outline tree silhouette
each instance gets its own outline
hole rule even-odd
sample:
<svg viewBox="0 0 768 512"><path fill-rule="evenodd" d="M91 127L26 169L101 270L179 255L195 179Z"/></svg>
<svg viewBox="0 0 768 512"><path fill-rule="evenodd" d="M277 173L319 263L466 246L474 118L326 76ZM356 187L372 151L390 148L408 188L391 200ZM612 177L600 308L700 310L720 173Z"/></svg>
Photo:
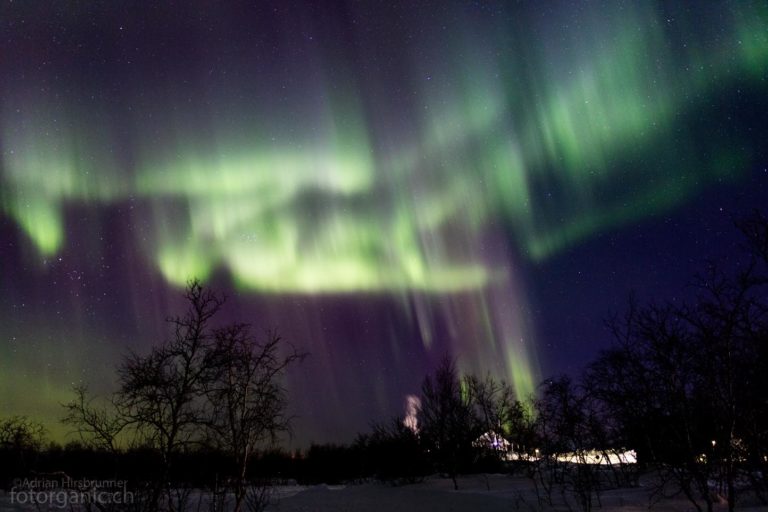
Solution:
<svg viewBox="0 0 768 512"><path fill-rule="evenodd" d="M78 385L73 388L76 398L62 405L66 410L66 415L61 419L63 423L72 427L84 445L93 448L115 453L119 451L119 435L125 429L127 420L124 416L116 413L114 401L109 403L110 407L94 404L96 398L90 394L87 385Z"/></svg>
<svg viewBox="0 0 768 512"><path fill-rule="evenodd" d="M18 476L18 474L12 474L12 471L27 471L44 442L45 438L45 428L39 423L25 416L13 416L5 418L0 418L0 485L6 486L12 477Z"/></svg>
<svg viewBox="0 0 768 512"><path fill-rule="evenodd" d="M215 339L211 322L225 300L211 291L203 288L199 281L193 280L188 285L185 296L189 307L183 316L168 319L173 326L173 335L166 343L153 347L148 355L129 354L118 367L119 388L116 397L117 408L125 418L127 424L134 428L146 443L158 450L161 459L159 475L156 481L160 483L153 497L155 503L160 499L161 487L165 485L169 477L174 455L192 443L201 441L201 434L207 414L204 399L204 385L208 370L206 359Z"/></svg>
<svg viewBox="0 0 768 512"><path fill-rule="evenodd" d="M118 390L105 406L97 406L85 387L75 387L75 399L63 405L67 411L64 420L92 447L119 451L127 436L136 445L149 448L159 456L147 505L150 510L183 508L186 495L173 487L174 463L184 452L193 448L213 447L225 451L234 461L233 490L235 497L235 510L239 511L244 505L255 505L255 497L246 483L249 460L261 442L275 440L277 435L288 430L291 419L286 416L287 394L279 380L290 365L303 359L304 355L291 348L287 355L281 355L280 350L284 344L280 337L272 335L263 343L253 337L247 324L237 323L218 327L214 322L224 303L223 297L203 287L199 281L191 280L186 289L187 311L182 315L168 320L173 327L172 337L164 343L154 347L145 355L131 353L117 366Z"/></svg>
<svg viewBox="0 0 768 512"><path fill-rule="evenodd" d="M455 489L458 489L457 476L460 469L470 464L474 453L473 444L482 434L481 426L473 410L473 406L469 390L463 386L453 361L446 357L442 361L434 375L425 379L422 386L422 405L420 417L420 435L432 455L439 469L445 473L452 479Z"/></svg>
<svg viewBox="0 0 768 512"><path fill-rule="evenodd" d="M279 378L289 366L303 359L306 355L291 348L287 356L279 353L282 340L277 334L270 334L265 342L260 342L251 335L250 328L247 324L234 324L216 331L214 344L207 359L207 366L210 373L205 381L205 392L211 406L211 414L208 426L212 431L215 445L231 455L235 461L236 469L234 484L235 512L239 512L246 499L249 488L247 474L249 460L257 448L264 443L275 441L278 434L289 431L290 419L286 414L287 396Z"/></svg>
<svg viewBox="0 0 768 512"><path fill-rule="evenodd" d="M693 281L694 298L687 303L654 304L639 306L632 300L625 317L609 322L617 342L615 346L602 354L586 373L585 382L591 393L605 405L629 445L638 447L642 459L655 465L666 482L673 482L700 511L702 502L708 511L713 509L713 492L726 497L729 510L734 511L738 496L738 480L748 481L766 504L768 445L768 371L768 302L766 298L766 266L768 254L768 220L760 214L754 214L737 224L745 235L748 252L745 257L731 263L736 271L726 272L721 266L711 263Z"/></svg>

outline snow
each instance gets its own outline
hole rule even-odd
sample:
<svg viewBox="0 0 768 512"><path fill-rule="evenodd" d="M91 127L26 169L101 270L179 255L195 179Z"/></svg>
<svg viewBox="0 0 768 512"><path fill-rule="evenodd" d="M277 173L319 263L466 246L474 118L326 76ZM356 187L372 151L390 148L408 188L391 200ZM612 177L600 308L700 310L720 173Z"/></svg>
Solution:
<svg viewBox="0 0 768 512"><path fill-rule="evenodd" d="M283 485L272 488L273 504L268 508L268 512L389 512L393 510L400 512L479 512L511 511L534 512L557 512L569 510L580 510L573 496L566 496L570 504L566 504L562 495L554 496L554 506L539 501L532 481L524 477L494 474L459 477L459 491L454 491L452 480L433 476L418 484L395 486L372 482L357 485L319 486ZM593 509L600 512L647 512L651 488L641 480L641 485L636 488L627 488L601 492L600 503L594 502ZM683 498L661 501L649 510L661 512L686 512L694 510L692 505ZM0 512L33 511L39 512L34 507L13 505L8 494L0 492ZM737 509L744 512L767 511L766 507L753 506ZM716 512L723 512L728 509L725 504L717 504Z"/></svg>
<svg viewBox="0 0 768 512"><path fill-rule="evenodd" d="M272 512L328 512L332 511L381 512L396 510L400 512L419 512L440 511L463 512L525 511L529 512L564 511L570 509L561 496L555 496L553 507L539 502L532 481L524 477L504 475L478 475L459 478L459 490L454 492L451 480L434 476L418 484L395 487L377 483L369 483L336 488L325 486L312 486L279 500L268 509ZM641 487L620 489L601 492L600 503L594 503L593 510L604 512L648 512L650 488L641 484ZM693 506L684 498L661 501L649 510L661 512L687 512L693 510ZM765 507L737 508L745 512L767 511ZM570 495L570 506L573 511L581 510ZM715 509L719 512L727 510L726 504L718 504Z"/></svg>

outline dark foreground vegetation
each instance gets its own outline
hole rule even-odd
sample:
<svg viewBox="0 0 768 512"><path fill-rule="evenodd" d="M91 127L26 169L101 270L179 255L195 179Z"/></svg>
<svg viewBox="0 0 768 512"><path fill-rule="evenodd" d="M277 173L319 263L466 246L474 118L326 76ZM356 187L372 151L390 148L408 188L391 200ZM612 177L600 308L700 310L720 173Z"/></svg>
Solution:
<svg viewBox="0 0 768 512"><path fill-rule="evenodd" d="M258 341L244 324L218 326L213 322L224 301L194 281L187 287L188 312L170 321L174 331L169 341L145 355L129 355L118 368L119 390L111 397L93 398L86 388L75 388L73 400L64 405L64 421L77 435L77 440L63 447L46 442L43 427L24 417L0 419L0 483L10 491L20 478L125 480L133 493L132 503L93 506L100 510L181 510L188 507L192 490L206 493L209 510L262 510L268 501L270 484L351 483L373 479L394 485L410 484L436 473L451 479L458 488L457 474L503 472L528 476L535 485L542 508L564 494L582 511L598 507L603 490L637 485L639 472L655 472L655 496L684 495L697 510L710 510L720 501L733 511L741 499L768 504L768 219L756 213L737 224L744 235L744 253L732 256L727 272L712 262L693 278L691 301L643 304L631 300L625 312L606 322L616 341L576 378L564 376L543 381L537 397L516 397L509 385L490 376L461 375L449 358L424 380L420 396L411 398L409 415L375 424L348 446L320 445L292 454L275 448L279 436L289 430L290 419L284 415L288 398L279 380L286 369L305 357L274 335ZM631 449L637 454L637 464L617 456Z"/></svg>

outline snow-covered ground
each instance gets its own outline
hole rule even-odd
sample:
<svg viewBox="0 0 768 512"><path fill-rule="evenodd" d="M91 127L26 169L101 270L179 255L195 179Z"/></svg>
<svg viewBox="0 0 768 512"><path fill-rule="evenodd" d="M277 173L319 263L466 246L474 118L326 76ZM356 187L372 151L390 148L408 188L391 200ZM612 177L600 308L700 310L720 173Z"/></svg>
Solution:
<svg viewBox="0 0 768 512"><path fill-rule="evenodd" d="M539 501L534 486L528 478L503 475L479 475L459 478L459 491L454 491L451 480L432 477L422 483L395 487L377 483L332 487L322 485L303 488L292 488L290 492L278 498L268 510L272 512L428 512L432 511L461 512L512 512L565 511L570 510L560 495L554 498L554 506ZM602 512L648 512L650 488L642 485L637 488L606 491L600 494L600 503L595 503L592 509ZM683 498L660 501L649 510L663 512L685 512L694 510L693 506ZM768 508L752 506L738 509L751 512L764 511ZM725 503L716 507L717 512L727 510ZM572 510L580 510L570 496Z"/></svg>
<svg viewBox="0 0 768 512"><path fill-rule="evenodd" d="M437 511L444 512L516 512L538 512L580 510L572 496L565 496L570 502L571 509L564 501L564 496L554 496L554 506L539 500L531 480L519 476L499 475L476 475L459 478L459 491L454 491L452 481L434 476L418 484L394 486L371 482L357 485L337 486L320 485L312 486L285 485L272 488L272 503L267 510L271 512L423 512ZM594 503L593 510L604 512L648 512L650 487L641 483L641 487L636 488L612 490L601 493L599 502ZM8 494L0 492L0 512L37 512L69 509L12 504ZM693 506L683 498L662 500L649 510L663 512L685 512L694 510ZM768 507L750 506L738 508L741 512L768 511ZM206 506L200 507L200 501L194 498L190 501L194 510L205 510ZM717 512L728 510L726 504L716 505Z"/></svg>

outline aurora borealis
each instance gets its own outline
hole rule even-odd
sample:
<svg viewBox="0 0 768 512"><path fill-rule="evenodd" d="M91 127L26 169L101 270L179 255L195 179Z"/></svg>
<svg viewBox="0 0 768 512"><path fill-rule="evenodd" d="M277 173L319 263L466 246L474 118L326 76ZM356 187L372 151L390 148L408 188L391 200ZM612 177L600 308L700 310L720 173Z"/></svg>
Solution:
<svg viewBox="0 0 768 512"><path fill-rule="evenodd" d="M594 353L601 331L584 331L580 349L558 345L574 332L562 319L581 316L590 305L595 322L632 288L665 291L664 280L635 275L635 268L670 267L668 255L708 256L704 247L678 247L680 237L667 230L647 255L644 242L617 247L605 237L633 237L655 223L673 223L697 240L712 228L713 219L690 214L715 197L741 207L758 207L765 189L768 52L768 6L762 2L689 3L597 2L514 5L504 2L378 3L231 2L224 7L196 0L182 4L71 5L13 1L0 6L0 410L55 419L71 384L88 380L96 389L110 389L110 369L126 350L142 350L163 337L165 317L180 305L179 290L194 276L227 293L232 316L275 330L313 355L289 382L304 439L340 439L366 427L368 420L399 413L406 397L445 352L457 357L462 369L507 377L521 395L530 394L543 375L566 370L554 354ZM625 254L611 271L612 292L554 277L579 272L577 261L601 261L604 254ZM582 295L579 305L555 297Z"/></svg>

